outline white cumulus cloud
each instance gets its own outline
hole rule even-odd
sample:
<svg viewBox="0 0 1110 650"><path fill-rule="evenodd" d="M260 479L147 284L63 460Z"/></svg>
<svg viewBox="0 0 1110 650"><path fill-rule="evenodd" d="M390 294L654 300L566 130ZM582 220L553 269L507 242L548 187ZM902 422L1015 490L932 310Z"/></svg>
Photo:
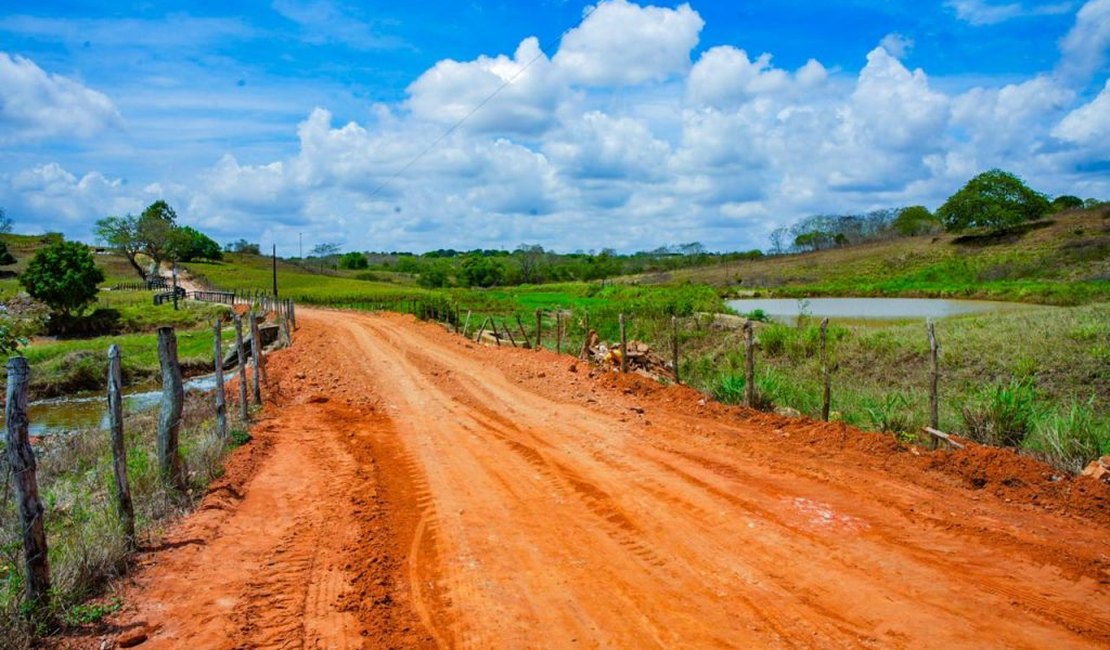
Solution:
<svg viewBox="0 0 1110 650"><path fill-rule="evenodd" d="M577 27L566 34L553 61L571 82L591 86L622 86L662 80L685 72L690 67L690 51L696 46L704 21L687 3L673 9L652 6L642 7L623 0L610 0L598 4L593 12Z"/></svg>
<svg viewBox="0 0 1110 650"><path fill-rule="evenodd" d="M105 95L67 77L48 73L29 59L0 51L0 141L11 142L70 136L89 137L121 123L121 117L113 102Z"/></svg>

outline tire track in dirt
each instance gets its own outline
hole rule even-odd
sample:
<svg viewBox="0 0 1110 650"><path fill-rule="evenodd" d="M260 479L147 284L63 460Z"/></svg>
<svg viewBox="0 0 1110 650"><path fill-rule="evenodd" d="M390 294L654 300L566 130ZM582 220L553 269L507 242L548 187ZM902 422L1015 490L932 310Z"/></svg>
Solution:
<svg viewBox="0 0 1110 650"><path fill-rule="evenodd" d="M167 538L182 547L153 554L117 623L150 625L150 647L322 647L593 648L752 647L1101 647L1110 621L1106 517L1085 522L969 488L950 475L931 473L905 461L886 439L837 426L779 419L704 403L687 388L660 388L641 379L567 370L570 359L543 352L483 348L408 317L301 310L296 349L272 355L274 402L247 452L257 457L249 478L214 486L199 511Z"/></svg>
<svg viewBox="0 0 1110 650"><path fill-rule="evenodd" d="M486 479L483 489L451 496L452 506L489 500L543 503L524 516L549 522L551 531L528 531L550 539L528 539L533 546L570 538L584 548L600 544L599 532L616 540L625 557L594 551L616 569L612 581L601 566L587 589L569 585L576 607L590 609L594 620L606 621L607 629L577 629L596 644L629 647L657 645L944 646L992 639L996 645L1026 647L1053 643L1092 644L1107 616L1105 587L1061 581L1058 573L1023 564L998 571L977 564L988 554L969 552L961 565L959 550L961 534L925 525L908 537L892 534L914 520L888 502L855 507L851 487L836 485L843 473L835 466L821 474L774 469L709 460L704 445L727 460L738 453L710 437L681 446L665 425L687 428L684 414L653 413L650 429L641 420L550 400L520 386L493 361L515 353L482 349L432 333L432 327L403 325L398 319L354 316L347 330L368 359L369 375L382 378L374 388L398 402L410 401L397 412L419 414L439 431L437 453L421 454L399 424L400 438L426 472L450 472L466 465L455 481ZM458 522L446 522L438 539L445 591L461 594L473 608L442 619L457 646L475 647L494 638L513 646L550 638L534 626L531 635L489 637L453 633L469 624L457 618L480 611L474 578L452 566L451 556L458 547L481 555ZM1048 598L999 593L993 573L1006 574L1013 581L1034 580ZM1073 606L1053 607L1052 601L1078 597L1100 613L1081 617ZM450 480L430 485L439 502L455 488ZM538 481L555 498L546 502L525 488ZM613 617L637 630L632 637L617 636ZM486 566L485 581L498 580L494 566ZM477 524L503 530L497 517ZM705 610L709 603L727 613L723 618ZM694 617L674 611L683 607L700 612ZM724 428L750 434L735 422ZM531 587L533 600L546 590ZM604 594L609 602L597 603L596 593ZM530 618L529 626L549 622Z"/></svg>

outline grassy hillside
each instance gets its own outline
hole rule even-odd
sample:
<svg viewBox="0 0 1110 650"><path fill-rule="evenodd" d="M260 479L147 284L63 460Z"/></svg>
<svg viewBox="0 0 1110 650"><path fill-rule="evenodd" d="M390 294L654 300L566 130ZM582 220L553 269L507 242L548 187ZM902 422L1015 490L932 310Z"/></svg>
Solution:
<svg viewBox="0 0 1110 650"><path fill-rule="evenodd" d="M320 304L402 296L423 296L429 292L416 286L412 277L406 274L381 272L333 271L322 273L311 268L285 262L279 259L277 271L279 295L301 302ZM245 254L226 254L224 260L219 262L192 262L181 265L199 281L222 290L243 292L258 291L272 292L272 261L269 257Z"/></svg>
<svg viewBox="0 0 1110 650"><path fill-rule="evenodd" d="M779 256L635 278L640 284L705 283L734 295L817 296L887 296L964 297L1071 305L1110 300L1110 207L1091 210L1066 212L1030 225L1022 231L999 237L942 234L899 239L810 253Z"/></svg>

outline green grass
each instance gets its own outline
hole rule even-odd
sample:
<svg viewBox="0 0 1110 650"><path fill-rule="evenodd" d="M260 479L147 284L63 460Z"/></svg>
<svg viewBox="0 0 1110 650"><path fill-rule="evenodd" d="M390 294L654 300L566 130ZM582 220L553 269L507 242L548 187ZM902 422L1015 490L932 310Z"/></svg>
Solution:
<svg viewBox="0 0 1110 650"><path fill-rule="evenodd" d="M997 238L958 237L948 234L898 239L812 253L778 256L674 272L666 277L644 276L638 282L705 283L736 295L766 294L785 297L860 296L955 297L1073 305L1110 301L1110 208L1056 214L1051 220L1035 223L1027 231Z"/></svg>
<svg viewBox="0 0 1110 650"><path fill-rule="evenodd" d="M278 260L278 295L303 303L327 305L347 303L366 302L379 299L421 298L435 294L412 285L409 281L402 282L399 274L375 273L372 277L394 279L393 283L358 279L359 272L322 273ZM255 291L270 293L273 287L272 262L270 258L254 255L228 254L223 262L193 262L182 265L197 279L219 289L244 293Z"/></svg>
<svg viewBox="0 0 1110 650"><path fill-rule="evenodd" d="M65 395L83 391L100 390L106 386L107 350L112 343L120 346L122 373L125 386L139 385L151 382L159 375L160 367L157 355L157 336L153 332L92 338L37 342L20 350L31 365L31 394L33 399ZM210 327L199 329L177 331L179 361L187 376L209 372L213 369L213 336ZM223 341L233 340L233 330L225 328ZM0 377L0 386L6 382L6 377Z"/></svg>
<svg viewBox="0 0 1110 650"><path fill-rule="evenodd" d="M942 320L935 325L941 347L940 428L991 443L1022 447L1070 470L1110 449L1110 303L1007 313ZM863 428L897 433L914 433L928 422L928 341L922 324L857 327L830 326L830 353L833 370L832 408L836 417ZM788 406L814 418L820 415L821 376L814 324L797 327L771 324L757 326L757 380L760 390L777 406ZM684 359L680 367L684 380L708 393L736 393L728 385L745 365L741 332L715 329L705 324L687 320L683 330ZM656 346L666 345L665 338L651 341Z"/></svg>
<svg viewBox="0 0 1110 650"><path fill-rule="evenodd" d="M50 634L61 626L78 626L96 622L119 607L119 601L84 602L100 593L107 581L125 572L129 554L115 506L111 453L103 431L89 430L46 440L38 451L38 484L44 508L51 572L51 612L35 629L22 615L23 599L21 529L9 485L0 505L0 635L4 647L30 647L35 635ZM157 530L169 518L188 511L209 481L220 474L227 447L214 437L209 398L198 395L187 396L180 438L183 461L189 469L189 493L183 494L167 489L158 476L155 450L156 412L125 416L125 430L129 477L139 537ZM246 423L232 422L236 430L243 431ZM237 409L229 409L232 419Z"/></svg>

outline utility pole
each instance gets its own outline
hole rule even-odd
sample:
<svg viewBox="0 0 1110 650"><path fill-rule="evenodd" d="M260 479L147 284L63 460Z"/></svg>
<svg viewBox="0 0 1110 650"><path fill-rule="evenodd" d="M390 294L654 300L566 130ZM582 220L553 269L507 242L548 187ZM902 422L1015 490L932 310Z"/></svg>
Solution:
<svg viewBox="0 0 1110 650"><path fill-rule="evenodd" d="M273 295L275 299L278 297L277 264L276 259L276 242L272 249L272 269L273 291Z"/></svg>
<svg viewBox="0 0 1110 650"><path fill-rule="evenodd" d="M303 232L299 234L299 243L298 256L300 260L302 267L304 262L303 251Z"/></svg>

